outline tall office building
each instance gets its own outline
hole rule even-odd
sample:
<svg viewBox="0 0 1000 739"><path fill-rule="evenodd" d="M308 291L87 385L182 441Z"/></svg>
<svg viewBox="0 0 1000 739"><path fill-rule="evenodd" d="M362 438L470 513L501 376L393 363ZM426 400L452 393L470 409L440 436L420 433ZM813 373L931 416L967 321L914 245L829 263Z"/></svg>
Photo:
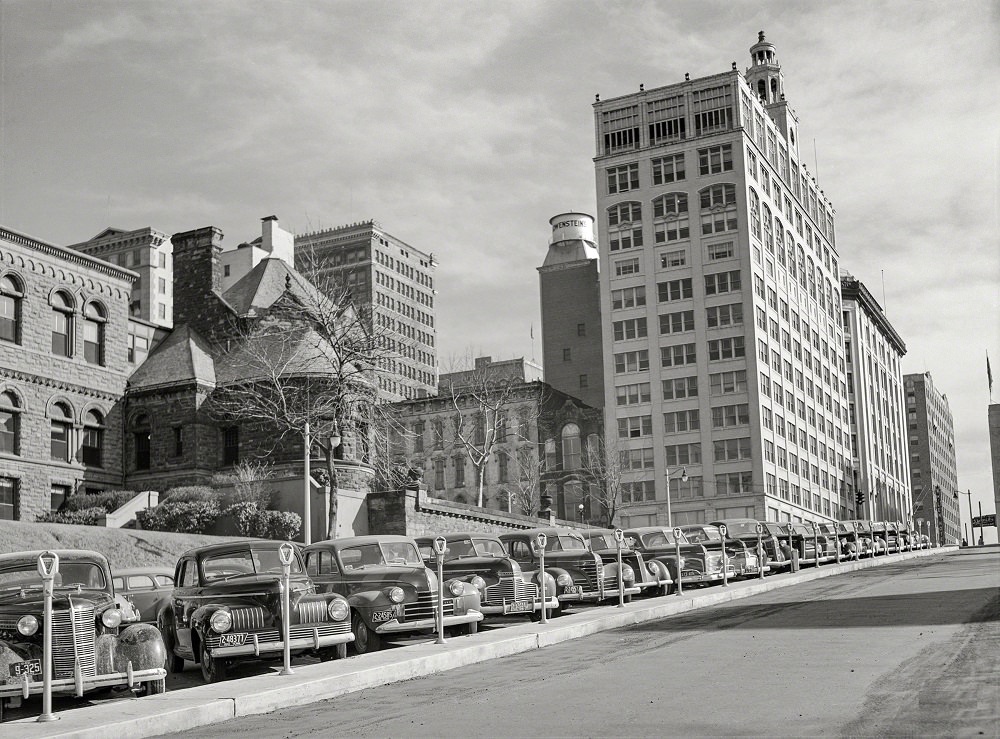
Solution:
<svg viewBox="0 0 1000 739"><path fill-rule="evenodd" d="M847 274L840 279L847 365L847 378L851 441L852 470L857 488L862 495L864 506L856 511L857 517L872 520L907 521L912 513L912 500L910 490L909 457L905 447L907 436L904 412L901 360L906 351L905 344L888 320L882 308L861 281Z"/></svg>
<svg viewBox="0 0 1000 739"><path fill-rule="evenodd" d="M732 70L594 103L602 312L611 329L604 334L607 429L617 434L633 495L625 524L666 523L668 483L673 524L692 523L735 516L806 521L845 517L852 499L844 350L833 208L805 166L799 151L799 120L785 99L783 75L772 46L762 34L751 50L751 66L743 72Z"/></svg>
<svg viewBox="0 0 1000 739"><path fill-rule="evenodd" d="M348 289L355 304L365 315L369 309L374 329L386 335L391 355L379 376L380 393L387 401L422 397L436 392L438 372L436 344L434 272L437 264L433 254L422 252L388 233L372 220L300 235L295 237L295 263L298 270L308 275L312 272L311 263L330 276L339 289Z"/></svg>
<svg viewBox="0 0 1000 739"><path fill-rule="evenodd" d="M930 372L919 374L908 374L904 376L911 488L913 501L913 517L922 531L924 520L929 524L931 540L941 544L957 544L962 537L959 507L960 500L955 494L958 487L953 418L947 396L936 389Z"/></svg>
<svg viewBox="0 0 1000 739"><path fill-rule="evenodd" d="M550 219L552 231L547 254L539 274L543 362L546 382L557 390L580 399L590 406L600 408L604 407L604 366L603 362L598 253L593 230L593 217L583 213L563 213Z"/></svg>
<svg viewBox="0 0 1000 739"><path fill-rule="evenodd" d="M990 443L990 451L994 498L994 513L1000 513L1000 403L991 403L988 407L987 417ZM992 392L992 376L990 382L990 388Z"/></svg>

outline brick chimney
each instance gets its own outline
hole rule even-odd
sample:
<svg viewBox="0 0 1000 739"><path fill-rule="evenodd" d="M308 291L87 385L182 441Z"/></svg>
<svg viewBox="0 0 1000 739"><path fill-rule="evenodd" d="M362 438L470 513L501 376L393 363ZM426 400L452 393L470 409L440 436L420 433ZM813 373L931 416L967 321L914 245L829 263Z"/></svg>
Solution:
<svg viewBox="0 0 1000 739"><path fill-rule="evenodd" d="M204 334L211 335L216 327L217 309L222 306L216 297L221 294L222 272L220 257L223 234L217 227L205 227L198 229L175 234L171 238L173 249L174 325L187 324Z"/></svg>

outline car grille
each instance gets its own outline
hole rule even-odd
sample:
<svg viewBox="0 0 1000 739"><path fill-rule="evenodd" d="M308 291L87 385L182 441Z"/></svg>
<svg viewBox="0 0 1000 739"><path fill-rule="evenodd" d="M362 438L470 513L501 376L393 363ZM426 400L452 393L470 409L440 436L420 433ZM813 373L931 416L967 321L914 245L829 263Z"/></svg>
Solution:
<svg viewBox="0 0 1000 739"><path fill-rule="evenodd" d="M311 625L292 625L289 630L291 639L312 638L315 631L321 637L348 633L350 629L350 623L347 619L341 622L333 622ZM270 629L254 632L254 635L259 643L273 643L282 641L281 629ZM210 632L206 637L206 644L208 648L213 649L220 646L220 635ZM234 628L229 633L238 633L239 629Z"/></svg>
<svg viewBox="0 0 1000 739"><path fill-rule="evenodd" d="M579 569L586 579L586 583L579 583L584 592L597 592L600 590L598 582L598 566L596 560L588 560L580 563ZM613 578L615 583L611 587L617 588L617 579Z"/></svg>
<svg viewBox="0 0 1000 739"><path fill-rule="evenodd" d="M328 620L327 602L324 600L300 600L296 607L298 624L324 622Z"/></svg>
<svg viewBox="0 0 1000 739"><path fill-rule="evenodd" d="M54 611L52 618L52 649L54 674L56 678L72 678L77 660L83 677L96 676L96 631L95 610L92 604L72 606L70 609Z"/></svg>
<svg viewBox="0 0 1000 739"><path fill-rule="evenodd" d="M419 592L417 595L417 602L413 603L408 603L404 605L404 621L411 621L434 618L436 613L436 608L438 600L436 593L426 592ZM445 598L443 604L445 616L454 615L454 600L451 598Z"/></svg>
<svg viewBox="0 0 1000 739"><path fill-rule="evenodd" d="M232 620L231 632L244 632L255 631L263 629L265 625L265 610L260 607L247 607L243 608L236 608L231 610Z"/></svg>
<svg viewBox="0 0 1000 739"><path fill-rule="evenodd" d="M500 604L504 602L534 600L537 596L538 589L536 585L524 582L520 577L516 578L503 578L496 584L488 586L485 593L485 604Z"/></svg>

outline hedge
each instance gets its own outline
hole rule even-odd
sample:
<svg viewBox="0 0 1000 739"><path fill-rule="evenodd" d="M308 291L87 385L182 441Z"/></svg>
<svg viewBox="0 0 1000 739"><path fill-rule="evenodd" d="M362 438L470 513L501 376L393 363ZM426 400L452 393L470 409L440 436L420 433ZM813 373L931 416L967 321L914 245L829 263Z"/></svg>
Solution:
<svg viewBox="0 0 1000 739"><path fill-rule="evenodd" d="M161 496L160 500L161 504L168 502L172 503L191 502L217 502L220 496L218 492L212 487L201 485L195 485L191 486L180 486L168 490Z"/></svg>
<svg viewBox="0 0 1000 739"><path fill-rule="evenodd" d="M94 526L101 525L104 517L109 511L103 507L96 506L71 510L63 510L48 513L36 519L37 522L71 524ZM78 496L82 497L97 497L95 496Z"/></svg>
<svg viewBox="0 0 1000 739"><path fill-rule="evenodd" d="M297 513L260 509L253 501L245 501L231 506L224 511L225 515L231 516L238 530L243 536L285 540L295 538L301 528L301 518Z"/></svg>
<svg viewBox="0 0 1000 739"><path fill-rule="evenodd" d="M178 501L169 499L154 508L138 511L136 516L138 524L144 529L158 531L167 531L197 534L205 534L213 528L220 514L220 507L216 501Z"/></svg>
<svg viewBox="0 0 1000 739"><path fill-rule="evenodd" d="M108 513L112 513L137 495L136 491L122 490L113 490L92 494L78 494L70 496L61 506L60 511L81 511L87 509L99 507Z"/></svg>

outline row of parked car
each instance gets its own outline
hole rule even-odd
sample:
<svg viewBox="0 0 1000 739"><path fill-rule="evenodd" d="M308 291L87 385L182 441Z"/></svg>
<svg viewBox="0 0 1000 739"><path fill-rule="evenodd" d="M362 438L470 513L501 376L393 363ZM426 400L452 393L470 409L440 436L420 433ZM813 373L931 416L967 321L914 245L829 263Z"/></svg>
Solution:
<svg viewBox="0 0 1000 739"><path fill-rule="evenodd" d="M52 584L53 692L82 694L99 687L124 686L145 694L163 692L167 671L182 671L188 661L199 665L206 683L225 679L231 667L242 660L280 659L284 649L282 614L283 566L289 567L289 648L292 656L309 655L325 660L345 658L349 644L358 655L380 649L383 640L435 630L439 588L435 540L443 540L443 628L449 631L473 635L484 618L557 616L577 604L630 599L638 594L668 595L680 587L697 587L835 559L870 556L930 545L901 525L851 521L818 524L778 523L739 519L673 528L645 527L624 530L545 528L505 533L446 533L440 537L366 536L325 541L306 546L263 540L232 541L193 549L181 555L174 570L150 569L112 571L102 553L77 550L57 551L60 563ZM0 708L41 691L43 585L39 573L39 551L0 555Z"/></svg>

